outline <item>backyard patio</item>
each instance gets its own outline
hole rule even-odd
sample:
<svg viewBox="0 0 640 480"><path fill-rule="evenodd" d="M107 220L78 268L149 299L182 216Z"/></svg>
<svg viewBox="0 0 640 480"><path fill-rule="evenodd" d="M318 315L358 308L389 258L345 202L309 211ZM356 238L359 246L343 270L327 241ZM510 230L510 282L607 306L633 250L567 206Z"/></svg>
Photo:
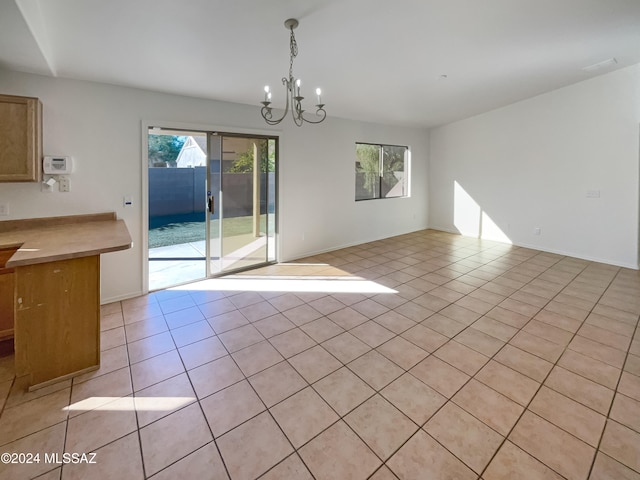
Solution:
<svg viewBox="0 0 640 480"><path fill-rule="evenodd" d="M196 280L206 278L206 222L174 222L155 228L149 229L149 290L155 290ZM253 216L223 219L222 256L220 252L220 241L211 241L211 270L213 274L231 269L238 269L264 261L266 257L267 237L262 233L257 238L253 232ZM219 221L211 221L211 239L219 239ZM260 224L260 232L266 232L267 215L261 215ZM273 232L274 225L269 225L269 231Z"/></svg>

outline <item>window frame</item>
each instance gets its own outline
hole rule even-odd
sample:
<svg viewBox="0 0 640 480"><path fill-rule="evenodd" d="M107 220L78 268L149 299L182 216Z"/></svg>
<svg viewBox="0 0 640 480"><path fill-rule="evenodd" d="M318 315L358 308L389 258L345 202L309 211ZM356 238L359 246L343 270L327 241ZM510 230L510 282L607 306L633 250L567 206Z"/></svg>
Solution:
<svg viewBox="0 0 640 480"><path fill-rule="evenodd" d="M355 192L355 201L358 202L372 200L378 200L404 198L410 197L410 170L409 166L410 162L410 147L406 145L387 144L371 142L355 142L356 152L359 145L367 145L379 147L377 179L377 187L375 190L376 196L364 198L358 198L358 192L356 182L354 182ZM403 170L404 176L403 181L403 195L385 196L382 195L384 174L384 149L389 147L394 148L400 148L404 149ZM360 163L356 153L356 164ZM359 173L356 166L355 175Z"/></svg>

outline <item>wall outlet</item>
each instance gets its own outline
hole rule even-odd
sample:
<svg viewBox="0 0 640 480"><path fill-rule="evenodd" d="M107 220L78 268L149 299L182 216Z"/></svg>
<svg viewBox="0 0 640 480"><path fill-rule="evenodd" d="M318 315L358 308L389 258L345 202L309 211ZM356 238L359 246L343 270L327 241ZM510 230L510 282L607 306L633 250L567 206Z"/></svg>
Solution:
<svg viewBox="0 0 640 480"><path fill-rule="evenodd" d="M7 203L0 203L0 216L8 216L9 214L9 204Z"/></svg>
<svg viewBox="0 0 640 480"><path fill-rule="evenodd" d="M534 227L533 234L536 235L541 235L541 228L539 227Z"/></svg>
<svg viewBox="0 0 640 480"><path fill-rule="evenodd" d="M59 184L59 191L62 192L70 192L70 182L68 177L64 176L60 176L58 180Z"/></svg>

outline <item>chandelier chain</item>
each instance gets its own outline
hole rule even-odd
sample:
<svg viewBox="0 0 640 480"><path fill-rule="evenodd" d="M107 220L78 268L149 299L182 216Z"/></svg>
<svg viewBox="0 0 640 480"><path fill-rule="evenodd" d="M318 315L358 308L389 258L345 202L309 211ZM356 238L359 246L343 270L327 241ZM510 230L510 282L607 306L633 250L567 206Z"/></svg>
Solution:
<svg viewBox="0 0 640 480"><path fill-rule="evenodd" d="M290 41L290 59L289 78L293 78L293 66L294 58L297 56L298 52L298 48L294 33L293 28L291 28Z"/></svg>

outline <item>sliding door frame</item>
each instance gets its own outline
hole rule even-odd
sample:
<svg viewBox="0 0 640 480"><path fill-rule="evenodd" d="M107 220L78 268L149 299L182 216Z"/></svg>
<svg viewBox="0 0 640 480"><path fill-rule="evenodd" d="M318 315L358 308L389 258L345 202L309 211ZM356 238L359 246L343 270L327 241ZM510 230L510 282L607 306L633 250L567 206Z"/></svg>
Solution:
<svg viewBox="0 0 640 480"><path fill-rule="evenodd" d="M191 123L143 119L141 123L141 196L140 200L141 248L141 256L140 260L141 270L141 283L140 294L149 294L149 248L148 243L149 221L148 217L149 207L148 152L148 131L155 127L165 130L188 131L207 133L217 132L221 135L243 137L272 138L276 140L276 146L275 189L275 212L274 232L275 240L274 244L275 250L274 255L276 259L271 262L265 262L265 264L277 262L280 257L281 247L280 230L279 171L280 139L282 130L267 130ZM242 268L229 272L224 272L220 275L246 270ZM209 176L207 172L207 183ZM135 241L132 246L135 248Z"/></svg>
<svg viewBox="0 0 640 480"><path fill-rule="evenodd" d="M212 191L211 178L211 161L213 157L212 144L209 137L216 136L220 138L220 149L224 150L224 138L255 139L268 141L275 140L275 153L274 188L275 199L274 203L275 211L275 218L273 236L275 240L274 245L273 260L269 260L269 240L270 234L268 217L269 197L269 192L268 170L267 175L265 198L266 202L266 257L263 262L236 268L225 270L223 263L224 257L224 244L225 238L223 226L224 212L224 196L222 185L225 175L223 171L224 151L219 152L220 156L220 181L219 190L222 194L217 203L217 208L219 212L219 230L220 268L218 272L213 272L211 268L211 224L211 214L207 209L206 224L207 233L206 254L207 258L206 277L210 278L253 269L265 265L274 263L278 260L277 235L278 210L278 175L279 153L279 136L270 133L266 134L230 132L220 131L207 132L208 157L207 164L207 191Z"/></svg>

